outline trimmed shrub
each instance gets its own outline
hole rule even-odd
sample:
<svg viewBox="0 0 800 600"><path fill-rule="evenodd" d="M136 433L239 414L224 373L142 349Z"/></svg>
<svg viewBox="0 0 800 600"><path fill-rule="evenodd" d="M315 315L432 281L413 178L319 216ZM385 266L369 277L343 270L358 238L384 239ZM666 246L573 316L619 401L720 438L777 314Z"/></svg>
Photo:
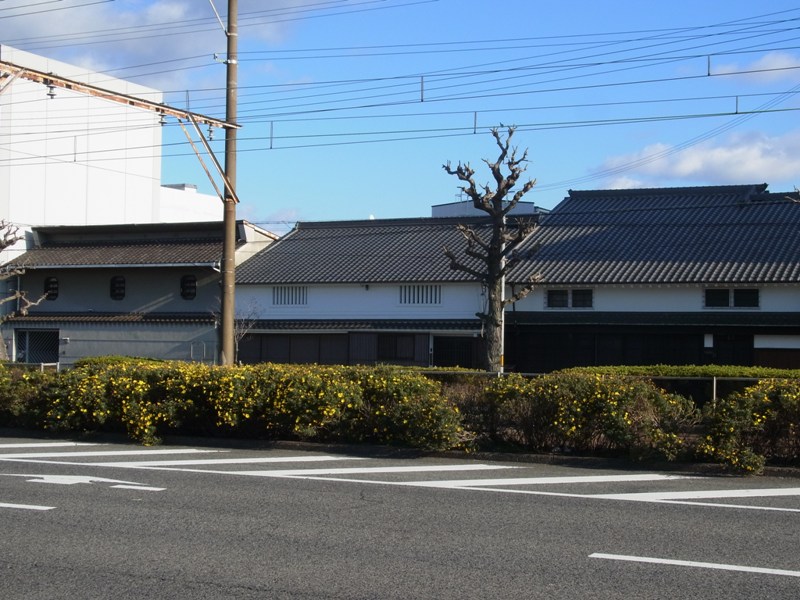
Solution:
<svg viewBox="0 0 800 600"><path fill-rule="evenodd" d="M713 405L706 406L704 412L706 436L698 446L698 456L718 462L735 472L751 473L761 471L768 460L775 464L800 465L800 379L765 379L741 392L732 394Z"/></svg>
<svg viewBox="0 0 800 600"><path fill-rule="evenodd" d="M513 375L492 383L487 391L489 402L499 406L500 422L506 424L505 436L513 438L525 448L535 451L554 451L599 454L627 454L636 458L662 458L674 460L682 454L687 444L684 434L697 419L696 409L691 401L679 396L668 394L651 383L641 379L609 375L560 372L528 380Z"/></svg>
<svg viewBox="0 0 800 600"><path fill-rule="evenodd" d="M448 449L464 444L468 437L462 428L459 409L441 396L441 384L412 371L397 367L382 366L374 368L355 368L350 371L350 376L361 389L361 403L352 407L356 417L347 424L352 428L348 436L352 436L354 441L367 441L376 443L395 444L425 449Z"/></svg>
<svg viewBox="0 0 800 600"><path fill-rule="evenodd" d="M197 363L146 361L116 357L82 362L77 368L55 374L29 374L29 378L48 378L46 389L40 385L32 387L46 399L39 410L32 411L31 394L20 394L13 415L37 414L30 422L52 431L120 431L145 444L158 443L160 436L170 431L236 436L323 441L364 441L437 449L453 447L464 438L458 409L441 395L439 384L411 371L395 368L363 368L265 364L231 367L209 366ZM0 415L12 414L10 401L1 398L13 398L9 374L0 372Z"/></svg>
<svg viewBox="0 0 800 600"><path fill-rule="evenodd" d="M46 399L54 393L58 378L58 373L51 371L42 371L0 366L0 426L15 427L36 428L41 426L42 416L46 408Z"/></svg>

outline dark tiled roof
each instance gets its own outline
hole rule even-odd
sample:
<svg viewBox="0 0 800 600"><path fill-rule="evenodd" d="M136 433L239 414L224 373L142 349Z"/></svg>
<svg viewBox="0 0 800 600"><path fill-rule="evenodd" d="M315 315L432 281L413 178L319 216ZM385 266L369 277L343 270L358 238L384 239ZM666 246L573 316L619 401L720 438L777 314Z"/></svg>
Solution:
<svg viewBox="0 0 800 600"><path fill-rule="evenodd" d="M383 319L375 320L258 320L253 323L252 330L291 331L388 331L406 330L443 331L451 330L472 331L480 329L481 324L478 319L448 319L426 320L400 319Z"/></svg>
<svg viewBox="0 0 800 600"><path fill-rule="evenodd" d="M33 228L34 245L25 253L11 261L8 265L28 268L71 268L75 267L196 265L211 266L221 262L224 232L222 222L199 222L124 224L68 226L43 226ZM274 239L275 236L244 221L236 221L237 248L246 243L247 231L254 232L259 239Z"/></svg>
<svg viewBox="0 0 800 600"><path fill-rule="evenodd" d="M425 218L411 219L301 223L289 234L243 264L237 271L237 283L362 283L432 281L471 281L475 279L463 272L450 269L450 263L442 250L445 245L459 255L466 245L464 238L456 229L457 223L486 223L486 219L464 218Z"/></svg>
<svg viewBox="0 0 800 600"><path fill-rule="evenodd" d="M101 242L65 244L51 243L29 250L11 263L27 268L106 266L184 265L211 265L219 262L222 252L222 242L218 240L186 240L176 241L161 240L141 243L105 241Z"/></svg>
<svg viewBox="0 0 800 600"><path fill-rule="evenodd" d="M548 215L542 217L539 229L525 242L525 247L540 246L538 254L517 266L508 277L509 282L526 281L531 275L542 274L542 285L645 284L751 284L800 282L800 204L787 198L790 194L766 193L766 184L626 190L573 191ZM457 218L437 218L347 222L305 223L242 266L237 272L238 283L347 283L437 281L445 282L474 281L474 277L451 269L441 249L445 245L461 254L466 244L454 225L465 222L486 232L486 221Z"/></svg>
<svg viewBox="0 0 800 600"><path fill-rule="evenodd" d="M139 323L149 324L162 323L182 323L211 324L215 322L214 316L207 313L87 313L80 314L69 313L40 313L8 317L7 322L22 323L82 323L86 324L99 323L118 323L122 324Z"/></svg>
<svg viewBox="0 0 800 600"><path fill-rule="evenodd" d="M516 311L507 315L507 324L537 327L550 325L555 326L589 327L598 326L631 327L635 328L668 326L701 327L748 327L779 328L784 331L787 327L800 328L800 312L782 313L742 310L686 312L649 312L645 311L623 312L604 312L572 310L555 311Z"/></svg>
<svg viewBox="0 0 800 600"><path fill-rule="evenodd" d="M569 196L541 221L541 225L526 244L540 244L538 254L511 274L509 281L523 281L533 274L541 274L543 285L716 283L725 284L792 283L800 282L800 204L787 198L790 194L766 193L766 185L570 192Z"/></svg>

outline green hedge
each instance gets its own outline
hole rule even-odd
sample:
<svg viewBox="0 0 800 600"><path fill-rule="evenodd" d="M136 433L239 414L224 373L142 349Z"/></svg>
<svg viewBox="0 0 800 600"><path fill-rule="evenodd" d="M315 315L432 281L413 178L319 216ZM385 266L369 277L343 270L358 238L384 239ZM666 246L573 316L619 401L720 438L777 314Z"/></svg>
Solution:
<svg viewBox="0 0 800 600"><path fill-rule="evenodd" d="M670 365L659 364L646 366L615 366L577 367L560 371L566 373L602 374L624 375L646 377L663 377L667 378L696 377L706 378L719 377L755 379L774 378L800 378L800 369L781 369L765 367L756 367L721 365Z"/></svg>
<svg viewBox="0 0 800 600"><path fill-rule="evenodd" d="M724 464L737 471L748 472L759 472L766 462L800 466L800 379L766 379L740 393L735 393L712 405L707 406L704 411L705 435L698 447L698 454L702 457Z"/></svg>
<svg viewBox="0 0 800 600"><path fill-rule="evenodd" d="M427 449L457 448L465 439L458 409L441 395L441 385L414 372L394 367L371 368L265 364L233 367L209 366L205 364L105 358L80 362L75 368L58 373L15 372L0 368L0 425L37 426L55 432L118 431L147 444L156 443L161 435L170 432L343 442L366 441L383 444L397 444Z"/></svg>
<svg viewBox="0 0 800 600"><path fill-rule="evenodd" d="M646 380L614 375L559 372L531 379L513 375L491 381L485 391L487 405L492 407L496 430L490 433L493 438L538 452L558 451L585 454L624 454L637 458L660 458L674 460L687 454L686 434L698 420L697 408L686 398L665 392Z"/></svg>
<svg viewBox="0 0 800 600"><path fill-rule="evenodd" d="M0 367L0 426L39 428L57 432L117 431L149 445L168 433L404 445L424 449L477 448L598 455L623 455L638 459L695 460L718 462L736 473L758 472L766 463L800 466L800 378L790 371L720 367L604 367L593 369L571 369L530 379L514 374L501 377L466 371L427 371L423 373L400 367L361 367L263 364L232 367L112 357L81 361L75 368L61 372L43 372ZM667 392L646 377L758 377L758 383L699 408L690 398Z"/></svg>

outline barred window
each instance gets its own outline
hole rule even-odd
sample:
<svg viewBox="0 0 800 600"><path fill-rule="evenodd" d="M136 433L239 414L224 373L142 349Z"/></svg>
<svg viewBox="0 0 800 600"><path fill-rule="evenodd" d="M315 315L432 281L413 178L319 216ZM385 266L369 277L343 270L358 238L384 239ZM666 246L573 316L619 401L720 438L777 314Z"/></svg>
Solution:
<svg viewBox="0 0 800 600"><path fill-rule="evenodd" d="M400 285L400 304L429 305L437 305L441 304L441 285L414 284L416 285Z"/></svg>
<svg viewBox="0 0 800 600"><path fill-rule="evenodd" d="M563 289L555 289L553 290L548 290L546 296L546 303L547 308L593 308L593 289L575 289L571 290Z"/></svg>
<svg viewBox="0 0 800 600"><path fill-rule="evenodd" d="M275 306L307 305L307 286L277 286L272 288L272 305Z"/></svg>
<svg viewBox="0 0 800 600"><path fill-rule="evenodd" d="M718 288L709 288L705 290L705 300L704 304L706 308L758 308L760 305L758 288L740 288L736 289Z"/></svg>
<svg viewBox="0 0 800 600"><path fill-rule="evenodd" d="M46 277L44 281L44 295L48 301L52 301L57 299L59 292L59 282L57 277Z"/></svg>
<svg viewBox="0 0 800 600"><path fill-rule="evenodd" d="M569 290L547 290L547 306L550 308L565 308L569 307Z"/></svg>
<svg viewBox="0 0 800 600"><path fill-rule="evenodd" d="M124 276L118 275L112 277L110 281L109 291L111 299L119 301L125 299L126 289L126 281Z"/></svg>
<svg viewBox="0 0 800 600"><path fill-rule="evenodd" d="M183 275L180 280L180 294L183 299L188 300L192 300L196 298L197 292L197 277L194 275Z"/></svg>
<svg viewBox="0 0 800 600"><path fill-rule="evenodd" d="M591 308L593 305L593 291L590 289L576 289L571 291L572 301L572 308Z"/></svg>

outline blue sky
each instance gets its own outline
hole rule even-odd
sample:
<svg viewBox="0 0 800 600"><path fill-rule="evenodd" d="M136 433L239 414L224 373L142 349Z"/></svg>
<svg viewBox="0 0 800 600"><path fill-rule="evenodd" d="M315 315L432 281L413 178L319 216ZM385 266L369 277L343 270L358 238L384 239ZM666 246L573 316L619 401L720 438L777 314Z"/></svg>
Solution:
<svg viewBox="0 0 800 600"><path fill-rule="evenodd" d="M516 125L515 144L529 153L528 174L538 182L526 199L550 209L572 189L768 183L771 191L788 191L800 185L800 3L783 0L755 3L743 0L597 1L505 0L501 3L481 0L240 0L238 178L239 216L280 232L296 221L429 216L431 206L457 200L459 183L441 169L445 161L472 163L480 183L490 181L480 161L498 156L489 128ZM212 5L225 21L226 0L59 0L5 0L0 13L0 42L162 89L167 103L213 116L224 117L225 37ZM196 183L203 192L214 191L176 126L165 128L163 183ZM222 157L221 134L212 145Z"/></svg>

